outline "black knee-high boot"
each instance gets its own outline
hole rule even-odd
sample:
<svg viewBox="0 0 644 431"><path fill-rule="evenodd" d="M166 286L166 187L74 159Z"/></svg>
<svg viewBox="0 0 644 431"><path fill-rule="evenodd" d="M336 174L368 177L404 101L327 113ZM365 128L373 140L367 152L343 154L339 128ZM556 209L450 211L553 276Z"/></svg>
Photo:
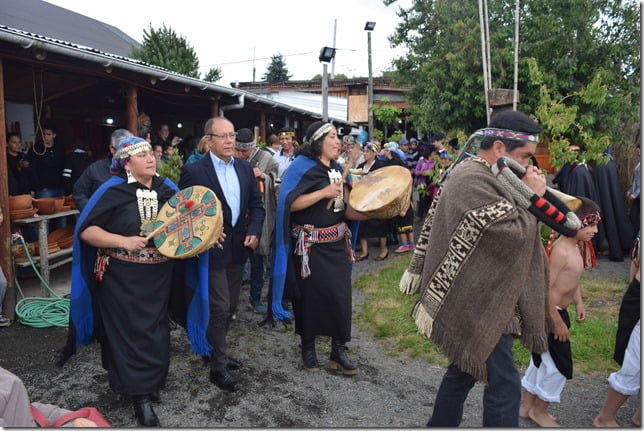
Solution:
<svg viewBox="0 0 644 431"><path fill-rule="evenodd" d="M342 371L344 375L348 375L349 376L358 374L359 371L355 365L351 361L348 357L346 353L346 347L344 342L337 341L336 339L332 339L332 350L331 350L329 366L332 369L338 370Z"/></svg>
<svg viewBox="0 0 644 431"><path fill-rule="evenodd" d="M320 366L317 357L315 349L315 338L308 338L306 339L302 338L301 346L302 350L302 358L305 370L310 371L320 371Z"/></svg>

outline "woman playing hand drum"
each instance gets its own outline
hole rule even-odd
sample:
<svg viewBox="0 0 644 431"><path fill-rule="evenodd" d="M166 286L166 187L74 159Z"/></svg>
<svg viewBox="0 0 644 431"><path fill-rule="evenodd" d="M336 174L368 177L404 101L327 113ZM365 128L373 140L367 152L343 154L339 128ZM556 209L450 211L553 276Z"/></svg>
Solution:
<svg viewBox="0 0 644 431"><path fill-rule="evenodd" d="M273 314L282 321L290 316L281 306L282 295L285 285L290 290L295 317L295 332L301 336L304 368L309 371L318 371L320 367L315 350L315 336L329 336L333 339L329 367L342 371L346 375L358 374L358 368L347 358L345 343L350 341L352 308L351 275L352 251L350 242L352 234L344 220L366 219L348 205L349 189L342 179L341 168L336 161L340 153L341 144L334 126L318 120L307 129L304 145L300 148L300 154L289 167L285 174L281 187L276 214L276 242L273 284ZM331 198L332 206L327 206Z"/></svg>
<svg viewBox="0 0 644 431"><path fill-rule="evenodd" d="M101 344L103 366L108 372L109 385L114 391L132 396L135 413L140 424L144 426L157 426L159 421L150 403L165 383L169 365L170 348L168 314L173 262L158 252L152 240L146 240L144 236L151 231L159 209L178 190L172 182L156 175L156 162L150 144L142 138L129 137L119 143L111 165L112 177L98 189L82 212L76 228L73 265L80 266L86 252L94 262L92 275L87 270L73 271L72 283L72 305L70 315L70 338L66 349L68 358L79 343L86 343L93 333ZM84 307L76 299L89 298Z"/></svg>

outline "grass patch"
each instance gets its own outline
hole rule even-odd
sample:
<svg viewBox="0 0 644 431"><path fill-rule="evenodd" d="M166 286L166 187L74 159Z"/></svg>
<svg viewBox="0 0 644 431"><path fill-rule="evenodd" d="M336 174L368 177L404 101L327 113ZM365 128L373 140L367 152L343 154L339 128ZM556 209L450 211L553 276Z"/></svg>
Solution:
<svg viewBox="0 0 644 431"><path fill-rule="evenodd" d="M388 353L396 356L419 357L424 358L428 363L446 366L447 361L438 348L423 335L419 333L410 315L411 310L417 297L402 294L398 288L399 279L409 263L410 255L394 256L385 266L384 264L381 273L364 275L353 285L366 294L365 302L361 311L358 315L357 319L362 329L370 331L375 337L381 341Z"/></svg>
<svg viewBox="0 0 644 431"><path fill-rule="evenodd" d="M361 328L370 332L381 342L389 354L402 357L421 358L434 365L445 366L449 363L437 346L419 333L410 315L411 310L418 295L409 296L402 294L398 288L400 278L409 263L411 255L394 256L382 269L380 273L363 275L353 286L365 293L365 302L356 319ZM618 365L612 360L619 306L627 284L626 277L622 280L615 280L598 277L588 277L584 275L581 280L582 290L587 317L585 322L577 324L574 304L569 309L572 324L571 334L574 368L575 372L588 373L608 373L618 369ZM515 339L513 349L516 365L522 369L528 368L530 353Z"/></svg>

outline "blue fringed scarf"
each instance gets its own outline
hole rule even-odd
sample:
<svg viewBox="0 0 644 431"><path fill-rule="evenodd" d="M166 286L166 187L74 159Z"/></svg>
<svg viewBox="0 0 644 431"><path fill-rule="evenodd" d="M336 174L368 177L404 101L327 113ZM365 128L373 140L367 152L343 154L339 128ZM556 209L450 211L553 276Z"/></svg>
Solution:
<svg viewBox="0 0 644 431"><path fill-rule="evenodd" d="M74 337L68 342L59 365L63 364L77 350L80 345L88 345L92 342L94 335L94 317L91 294L87 278L93 276L94 263L96 256L96 248L89 245L79 239L79 230L88 215L107 189L125 182L120 176L112 176L94 193L79 216L74 233L70 306L70 337ZM206 338L206 331L209 319L208 288L208 252L203 252L198 258L175 262L175 269L183 273L185 279L186 287L194 291L188 310L186 329L194 352L203 356L209 356L212 349ZM163 183L176 192L180 190L171 180L166 178Z"/></svg>

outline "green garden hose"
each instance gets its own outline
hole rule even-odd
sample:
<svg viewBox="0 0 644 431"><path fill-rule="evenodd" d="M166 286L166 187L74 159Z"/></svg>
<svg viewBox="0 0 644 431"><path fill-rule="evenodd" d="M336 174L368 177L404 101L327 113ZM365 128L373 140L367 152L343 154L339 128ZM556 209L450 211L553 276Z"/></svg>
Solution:
<svg viewBox="0 0 644 431"><path fill-rule="evenodd" d="M37 328L55 327L67 327L69 319L70 300L59 295L45 282L33 261L23 237L21 235L19 239L25 251L27 257L33 269L43 285L52 295L52 297L24 297L16 303L15 311L19 322L25 325Z"/></svg>

